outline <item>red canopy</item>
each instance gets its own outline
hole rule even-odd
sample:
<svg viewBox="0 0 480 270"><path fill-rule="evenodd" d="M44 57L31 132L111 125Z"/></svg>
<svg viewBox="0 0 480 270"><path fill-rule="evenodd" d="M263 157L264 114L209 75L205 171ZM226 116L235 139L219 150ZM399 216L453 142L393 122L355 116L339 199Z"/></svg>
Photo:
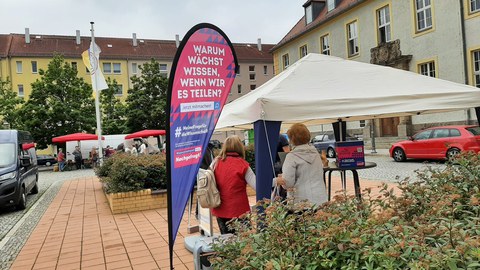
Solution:
<svg viewBox="0 0 480 270"><path fill-rule="evenodd" d="M144 138L152 136L156 136L165 135L167 131L163 130L142 130L128 135L124 138L127 139L140 138Z"/></svg>
<svg viewBox="0 0 480 270"><path fill-rule="evenodd" d="M55 143L62 143L70 141L74 141L93 140L98 140L98 135L85 133L73 133L75 134L70 134L62 136L52 138L52 142ZM104 137L102 137L102 140L104 140Z"/></svg>

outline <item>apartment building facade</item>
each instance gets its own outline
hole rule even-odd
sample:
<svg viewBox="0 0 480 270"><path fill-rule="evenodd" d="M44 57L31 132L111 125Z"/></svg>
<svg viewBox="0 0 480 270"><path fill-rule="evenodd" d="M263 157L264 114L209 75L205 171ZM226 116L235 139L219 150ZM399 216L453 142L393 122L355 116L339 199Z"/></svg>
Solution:
<svg viewBox="0 0 480 270"><path fill-rule="evenodd" d="M279 73L308 53L313 52L336 56L351 60L389 66L459 83L480 87L480 0L443 1L442 0L310 0L303 5L305 14L273 49L275 72ZM474 109L436 114L378 119L372 124L378 137L390 137L394 140L410 135L421 129L435 125L476 123ZM366 122L348 122L347 127L352 133L363 134L364 139L370 138L372 122L367 120ZM329 74L319 74L319 79ZM319 131L316 126L313 131Z"/></svg>
<svg viewBox="0 0 480 270"><path fill-rule="evenodd" d="M0 77L4 80L8 78L11 82L13 90L17 92L19 96L27 100L31 92L31 83L40 78L38 71L42 69L46 70L50 61L55 53L62 54L67 62L76 67L79 77L83 78L86 82L91 83L90 74L83 63L81 56L82 52L88 49L90 42L90 37L82 37L78 30L74 36L63 36L30 34L28 27L24 34L16 34L0 35ZM138 39L134 33L131 38L114 38L96 37L96 42L102 51L100 55L100 66L106 78L118 81L118 87L116 95L122 101L126 100L128 88L132 88L131 76L141 76L141 66L152 59L158 60L160 71L165 77L169 76L170 71L174 57L180 42L178 36L173 40L162 40ZM244 43L233 43L240 67L240 71L235 80L228 99L229 102L253 90L274 76L273 58L270 52L274 44L262 44L260 39L255 43L250 44Z"/></svg>

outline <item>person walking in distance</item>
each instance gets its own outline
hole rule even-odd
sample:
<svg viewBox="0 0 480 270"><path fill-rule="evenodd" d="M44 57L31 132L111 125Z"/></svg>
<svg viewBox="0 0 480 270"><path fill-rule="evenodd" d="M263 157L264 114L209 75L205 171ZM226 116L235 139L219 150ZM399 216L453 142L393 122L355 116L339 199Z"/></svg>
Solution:
<svg viewBox="0 0 480 270"><path fill-rule="evenodd" d="M57 159L59 166L59 171L63 171L65 166L65 155L60 147L58 154L57 155Z"/></svg>

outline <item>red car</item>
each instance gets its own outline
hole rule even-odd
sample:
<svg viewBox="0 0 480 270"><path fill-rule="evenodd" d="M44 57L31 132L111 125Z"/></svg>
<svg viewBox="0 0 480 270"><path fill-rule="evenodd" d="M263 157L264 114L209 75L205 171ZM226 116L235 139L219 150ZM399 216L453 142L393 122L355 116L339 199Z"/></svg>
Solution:
<svg viewBox="0 0 480 270"><path fill-rule="evenodd" d="M456 125L458 126L442 126L430 128L422 131L409 138L409 140L401 141L393 144L389 151L392 158L398 162L404 161L408 158L429 159L449 159L457 155L463 151L472 151L476 153L480 152L480 127L478 126Z"/></svg>

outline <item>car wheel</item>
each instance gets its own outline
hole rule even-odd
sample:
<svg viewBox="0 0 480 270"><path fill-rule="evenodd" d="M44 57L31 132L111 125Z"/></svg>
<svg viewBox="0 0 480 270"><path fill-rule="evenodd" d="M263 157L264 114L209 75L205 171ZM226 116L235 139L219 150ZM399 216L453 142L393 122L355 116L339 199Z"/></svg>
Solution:
<svg viewBox="0 0 480 270"><path fill-rule="evenodd" d="M47 163L44 165L49 166L52 164L50 162L45 162Z"/></svg>
<svg viewBox="0 0 480 270"><path fill-rule="evenodd" d="M26 209L26 197L27 195L24 187L22 185L20 192L21 192L19 200L17 204L16 205L16 209L18 210L22 210Z"/></svg>
<svg viewBox="0 0 480 270"><path fill-rule="evenodd" d="M393 159L397 162L402 162L406 160L406 156L404 151L400 148L395 148L393 151Z"/></svg>
<svg viewBox="0 0 480 270"><path fill-rule="evenodd" d="M456 148L452 148L448 150L446 156L447 160L449 160L450 161L455 159L460 153L461 152L460 149Z"/></svg>
<svg viewBox="0 0 480 270"><path fill-rule="evenodd" d="M327 157L330 158L334 158L336 155L335 150L332 148L328 148L327 151Z"/></svg>

